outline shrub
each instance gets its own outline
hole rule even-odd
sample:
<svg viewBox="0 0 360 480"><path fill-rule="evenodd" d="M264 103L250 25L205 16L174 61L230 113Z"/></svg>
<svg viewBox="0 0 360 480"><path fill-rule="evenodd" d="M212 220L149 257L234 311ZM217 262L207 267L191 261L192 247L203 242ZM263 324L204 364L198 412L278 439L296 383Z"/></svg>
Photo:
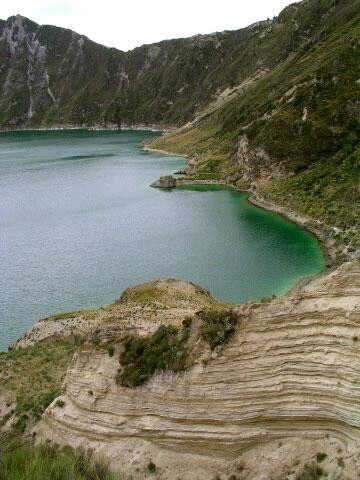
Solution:
<svg viewBox="0 0 360 480"><path fill-rule="evenodd" d="M111 357L114 355L114 346L110 345L107 348L108 355Z"/></svg>
<svg viewBox="0 0 360 480"><path fill-rule="evenodd" d="M318 480L323 474L324 473L322 469L317 465L313 463L311 464L305 464L302 473L299 474L296 478L296 480Z"/></svg>
<svg viewBox="0 0 360 480"><path fill-rule="evenodd" d="M192 323L192 317L190 316L186 316L184 320L182 322L183 327L186 328L190 328L190 327Z"/></svg>
<svg viewBox="0 0 360 480"><path fill-rule="evenodd" d="M149 472L154 473L156 470L156 465L151 461L150 461L147 467L149 471Z"/></svg>
<svg viewBox="0 0 360 480"><path fill-rule="evenodd" d="M94 336L91 340L91 343L95 346L99 346L101 342L100 338L98 336Z"/></svg>
<svg viewBox="0 0 360 480"><path fill-rule="evenodd" d="M202 337L208 342L212 350L217 346L228 341L234 332L238 317L236 313L230 310L228 311L225 310L221 311L214 310L212 311L203 311L198 314L202 320L201 333Z"/></svg>
<svg viewBox="0 0 360 480"><path fill-rule="evenodd" d="M319 464L320 463L327 457L327 454L325 453L320 453L320 452L316 454L316 460Z"/></svg>
<svg viewBox="0 0 360 480"><path fill-rule="evenodd" d="M189 330L187 326L180 329L170 326L161 325L152 336L145 337L141 337L137 335L130 335L125 338L123 344L124 350L119 359L123 369L118 372L116 379L116 383L128 387L135 387L140 385L153 375L156 370L171 370L176 372L184 370L186 361L187 353L186 344L189 334Z"/></svg>

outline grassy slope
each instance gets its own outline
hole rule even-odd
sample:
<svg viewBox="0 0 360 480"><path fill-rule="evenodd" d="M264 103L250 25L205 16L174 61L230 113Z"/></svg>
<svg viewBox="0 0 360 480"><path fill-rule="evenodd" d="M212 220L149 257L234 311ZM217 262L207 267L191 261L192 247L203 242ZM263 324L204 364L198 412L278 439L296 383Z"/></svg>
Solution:
<svg viewBox="0 0 360 480"><path fill-rule="evenodd" d="M55 340L23 349L14 350L6 353L0 353L0 393L15 407L0 420L0 480L32 480L36 479L57 480L115 480L119 478L109 470L107 463L93 457L90 452L82 450L74 450L68 447L62 448L48 443L35 446L32 438L28 439L23 435L28 425L39 419L45 409L61 392L62 383L72 355L77 347ZM14 413L15 419L9 431L1 433L1 428Z"/></svg>
<svg viewBox="0 0 360 480"><path fill-rule="evenodd" d="M286 178L275 180L262 188L262 195L281 204L311 217L325 224L325 228L333 226L339 228L339 249L345 243L352 251L360 246L359 230L360 206L359 98L360 86L357 81L360 77L360 18L357 1L351 4L344 2L345 11L336 12L338 20L323 32L321 41L312 40L291 58L268 73L242 95L214 113L210 114L191 128L176 134L154 140L151 147L192 155L197 159L196 177L203 178L241 178L242 173L234 158L237 139L245 134L252 149L263 148L270 156L273 164L281 164L287 173ZM353 15L351 20L341 24L341 19L347 19L352 10ZM306 121L302 119L305 106L308 112Z"/></svg>
<svg viewBox="0 0 360 480"><path fill-rule="evenodd" d="M80 449L75 451L69 447L61 448L55 445L49 443L41 445L35 446L29 441L25 441L19 437L12 434L0 435L0 451L1 455L0 472L0 480L115 480L120 478L110 472L108 465L100 459L95 459L90 453Z"/></svg>
<svg viewBox="0 0 360 480"><path fill-rule="evenodd" d="M8 352L0 352L0 389L2 396L16 404L15 413L18 417L20 430L25 424L26 417L34 416L37 419L45 409L60 393L63 380L73 352L76 347L60 341L54 341L39 344L25 349L19 349Z"/></svg>

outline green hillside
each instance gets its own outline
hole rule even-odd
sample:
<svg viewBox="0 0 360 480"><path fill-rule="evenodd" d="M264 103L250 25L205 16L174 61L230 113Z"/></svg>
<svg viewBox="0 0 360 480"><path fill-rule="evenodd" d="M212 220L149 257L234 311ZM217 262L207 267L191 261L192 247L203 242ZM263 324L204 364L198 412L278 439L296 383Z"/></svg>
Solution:
<svg viewBox="0 0 360 480"><path fill-rule="evenodd" d="M191 155L196 158L196 166L189 172L196 178L225 178L228 182L241 188L256 189L258 195L311 217L327 231L338 243L339 253L349 253L360 247L360 150L359 146L360 50L360 2L346 1L339 2L303 2L301 7L310 9L332 4L323 22L320 37L318 32L296 52L276 67L264 75L253 85L217 110L211 111L192 126L181 131L153 142L153 147Z"/></svg>

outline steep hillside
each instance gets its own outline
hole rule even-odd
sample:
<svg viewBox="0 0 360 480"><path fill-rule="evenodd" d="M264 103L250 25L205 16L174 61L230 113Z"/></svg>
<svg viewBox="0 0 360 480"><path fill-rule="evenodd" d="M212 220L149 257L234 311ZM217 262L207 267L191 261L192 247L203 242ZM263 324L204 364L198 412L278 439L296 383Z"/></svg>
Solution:
<svg viewBox="0 0 360 480"><path fill-rule="evenodd" d="M360 426L358 417L359 389L360 262L355 260L295 290L285 297L231 307L219 303L199 286L173 280L162 280L127 289L116 303L102 309L60 315L39 322L19 342L14 350L0 355L0 384L0 428L21 429L27 437L88 448L110 460L112 467L126 479L170 479L275 480L315 480L320 478L354 480L360 472L359 453ZM40 421L34 422L45 409Z"/></svg>
<svg viewBox="0 0 360 480"><path fill-rule="evenodd" d="M288 7L276 18L264 21L234 32L229 31L161 42L140 47L126 53L99 45L85 37L69 30L46 25L41 26L19 15L0 22L0 127L71 125L150 124L181 126L210 104L217 104L247 88L258 79L298 51L308 48L309 43L320 41L328 30L352 17L356 1L308 0Z"/></svg>
<svg viewBox="0 0 360 480"><path fill-rule="evenodd" d="M336 242L339 256L350 255L360 247L360 152L359 148L360 128L359 120L360 116L360 2L344 0L340 2L302 2L301 8L329 8L319 19L320 31L308 37L302 46L284 61L255 81L245 90L236 92L233 98L219 106L206 109L198 120L176 133L152 142L151 147L190 155L193 159L189 173L190 178L209 179L224 179L230 184L242 189L256 190L256 196L275 202L310 218L314 226L319 226Z"/></svg>

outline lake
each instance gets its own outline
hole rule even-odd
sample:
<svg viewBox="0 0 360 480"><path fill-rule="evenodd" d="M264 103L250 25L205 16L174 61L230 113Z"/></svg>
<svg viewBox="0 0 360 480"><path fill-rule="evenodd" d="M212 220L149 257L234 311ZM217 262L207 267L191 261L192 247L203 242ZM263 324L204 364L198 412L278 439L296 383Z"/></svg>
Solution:
<svg viewBox="0 0 360 480"><path fill-rule="evenodd" d="M321 247L313 236L278 215L253 206L246 201L246 195L221 187L183 187L167 191L152 188L148 185L160 176L171 173L185 166L184 158L141 151L141 140L160 134L148 131L107 131L63 130L59 131L23 131L0 134L0 349L5 349L39 318L62 311L68 311L108 304L115 300L126 287L161 277L173 277L192 281L209 289L214 296L225 301L239 302L285 292L303 277L321 272L326 266Z"/></svg>

